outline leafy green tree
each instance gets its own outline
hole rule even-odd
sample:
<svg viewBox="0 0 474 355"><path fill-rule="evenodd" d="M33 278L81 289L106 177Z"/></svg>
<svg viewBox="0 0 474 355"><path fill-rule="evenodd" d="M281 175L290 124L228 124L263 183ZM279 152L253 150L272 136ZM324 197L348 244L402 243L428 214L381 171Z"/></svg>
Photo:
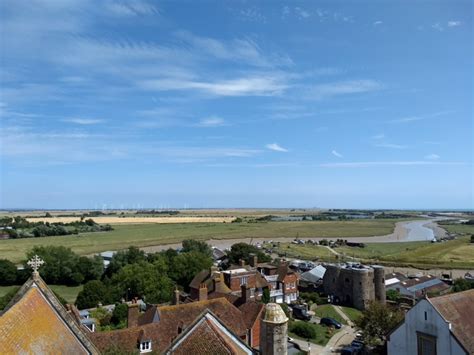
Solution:
<svg viewBox="0 0 474 355"><path fill-rule="evenodd" d="M80 256L77 263L78 270L83 276L85 281L95 280L100 279L104 271L104 267L103 262L100 256L95 256L91 258L83 256Z"/></svg>
<svg viewBox="0 0 474 355"><path fill-rule="evenodd" d="M0 312L4 309L13 298L19 290L20 286L18 286L13 288L9 291L2 297L0 297Z"/></svg>
<svg viewBox="0 0 474 355"><path fill-rule="evenodd" d="M363 340L370 345L378 345L383 343L387 334L399 324L404 318L404 313L399 310L395 310L379 302L374 301L370 303L368 307L363 311L361 316L355 320L356 326L363 331Z"/></svg>
<svg viewBox="0 0 474 355"><path fill-rule="evenodd" d="M455 279L453 283L453 292L459 292L471 289L472 288L474 288L474 281L470 281L463 278L457 278L459 279Z"/></svg>
<svg viewBox="0 0 474 355"><path fill-rule="evenodd" d="M11 217L0 217L0 226L4 227L8 226L12 226L13 222L13 218Z"/></svg>
<svg viewBox="0 0 474 355"><path fill-rule="evenodd" d="M128 314L128 305L125 303L120 303L116 304L114 309L112 313L111 322L113 325L117 326L121 324L126 325Z"/></svg>
<svg viewBox="0 0 474 355"><path fill-rule="evenodd" d="M319 293L315 292L301 292L299 296L307 302L311 302L314 303L318 305L327 303L327 299L323 297L320 296Z"/></svg>
<svg viewBox="0 0 474 355"><path fill-rule="evenodd" d="M79 256L70 249L62 246L37 246L27 253L27 260L31 259L34 255L38 255L45 262L40 271L42 278L49 284L78 285L85 279L78 269L78 264ZM25 261L25 267L29 267Z"/></svg>
<svg viewBox="0 0 474 355"><path fill-rule="evenodd" d="M0 259L0 285L3 286L7 286L15 284L15 283L17 279L17 269L14 263L6 259Z"/></svg>
<svg viewBox="0 0 474 355"><path fill-rule="evenodd" d="M147 262L143 262L126 265L116 274L111 278L111 284L124 296L128 299L135 297L143 298L150 303L160 303L170 301L174 284L172 280L166 275L167 267L164 261L157 260L152 264Z"/></svg>
<svg viewBox="0 0 474 355"><path fill-rule="evenodd" d="M400 294L397 290L389 289L391 290L387 290L386 295L386 299L388 300L397 302L400 298Z"/></svg>
<svg viewBox="0 0 474 355"><path fill-rule="evenodd" d="M76 304L79 309L83 309L96 307L100 303L104 304L109 303L110 299L109 293L105 285L101 281L97 280L93 280L86 283L82 291L80 291L78 295L76 300Z"/></svg>
<svg viewBox="0 0 474 355"><path fill-rule="evenodd" d="M199 252L207 256L212 256L212 249L206 242L190 239L187 240L183 240L182 245L183 247L182 251L183 253L195 251L195 252Z"/></svg>
<svg viewBox="0 0 474 355"><path fill-rule="evenodd" d="M266 304L270 302L270 292L268 288L269 287L265 287L263 290L262 299L261 298L262 303Z"/></svg>
<svg viewBox="0 0 474 355"><path fill-rule="evenodd" d="M170 260L168 266L168 274L170 278L180 285L185 289L188 289L189 284L192 280L196 274L203 270L208 269L212 266L212 258L207 255L197 251L190 251L192 252L182 253L178 254L178 255Z"/></svg>
<svg viewBox="0 0 474 355"><path fill-rule="evenodd" d="M248 262L250 258L251 254L255 254L260 262L270 262L272 258L261 251L261 250L254 246L246 243L237 243L231 246L231 250L228 254L229 260L231 263L236 264L238 263L240 259L244 260Z"/></svg>
<svg viewBox="0 0 474 355"><path fill-rule="evenodd" d="M316 332L315 327L310 323L300 321L296 321L291 323L290 327L290 331L299 336L300 337L310 339L315 338L317 333Z"/></svg>
<svg viewBox="0 0 474 355"><path fill-rule="evenodd" d="M107 268L106 273L109 276L111 276L119 271L123 267L127 265L141 262L146 261L146 257L144 252L136 247L131 246L126 250L117 252L112 258Z"/></svg>

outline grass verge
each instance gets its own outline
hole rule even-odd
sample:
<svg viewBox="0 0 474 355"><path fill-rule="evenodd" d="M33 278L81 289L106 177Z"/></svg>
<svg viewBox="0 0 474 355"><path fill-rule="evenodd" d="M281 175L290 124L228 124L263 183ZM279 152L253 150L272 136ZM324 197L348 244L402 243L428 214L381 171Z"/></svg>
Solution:
<svg viewBox="0 0 474 355"><path fill-rule="evenodd" d="M329 305L323 305L317 306L314 310L316 316L320 318L325 318L323 317L332 318L336 320L342 324L347 324L346 320L341 317L334 308L333 306L328 304Z"/></svg>

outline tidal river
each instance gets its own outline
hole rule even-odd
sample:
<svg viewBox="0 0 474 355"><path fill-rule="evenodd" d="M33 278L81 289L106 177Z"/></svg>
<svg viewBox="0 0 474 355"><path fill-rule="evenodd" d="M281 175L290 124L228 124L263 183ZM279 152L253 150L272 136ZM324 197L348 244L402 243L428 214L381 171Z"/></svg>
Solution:
<svg viewBox="0 0 474 355"><path fill-rule="evenodd" d="M433 220L429 221L422 220L424 221L414 221L403 224L403 228L405 228L407 232L406 234L405 241L430 241L434 239L435 235L433 229L429 228L428 225L432 224Z"/></svg>

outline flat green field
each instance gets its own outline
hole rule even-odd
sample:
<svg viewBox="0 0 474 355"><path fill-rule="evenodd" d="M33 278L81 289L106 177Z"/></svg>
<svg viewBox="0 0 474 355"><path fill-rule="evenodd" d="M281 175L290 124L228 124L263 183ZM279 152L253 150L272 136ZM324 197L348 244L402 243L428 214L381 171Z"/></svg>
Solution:
<svg viewBox="0 0 474 355"><path fill-rule="evenodd" d="M350 258L355 258L364 262L385 264L390 265L411 266L428 268L464 268L469 269L474 267L474 243L469 243L470 237L464 236L451 241L440 243L418 242L378 243L367 243L365 248L351 247L338 247L333 250L342 256L336 255L323 246L301 245L282 243L278 252L284 253L288 256L293 257L314 260L319 260L332 262L346 260L350 260Z"/></svg>
<svg viewBox="0 0 474 355"><path fill-rule="evenodd" d="M70 287L61 285L48 285L51 289L70 303L74 303L76 299L78 293L82 290L83 286L83 285L78 286L74 287ZM0 298L2 297L9 292L9 291L20 287L21 286L1 286L0 289Z"/></svg>
<svg viewBox="0 0 474 355"><path fill-rule="evenodd" d="M113 231L107 232L86 233L78 235L36 238L0 240L0 258L6 258L15 262L19 262L25 257L25 253L36 245L63 245L80 254L90 254L103 251L124 249L131 245L140 247L174 243L178 243L185 239L198 239L202 240L215 239L266 238L337 238L364 237L389 234L393 231L395 222L400 220L387 220L378 219L374 220L328 221L307 221L243 223L194 223L172 224L143 224L115 225Z"/></svg>

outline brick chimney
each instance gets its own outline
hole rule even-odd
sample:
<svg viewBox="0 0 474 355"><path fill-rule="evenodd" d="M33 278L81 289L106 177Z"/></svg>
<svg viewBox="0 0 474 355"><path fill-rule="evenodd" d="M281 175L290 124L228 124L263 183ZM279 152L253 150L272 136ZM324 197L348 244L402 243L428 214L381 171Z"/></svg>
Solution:
<svg viewBox="0 0 474 355"><path fill-rule="evenodd" d="M241 267L245 266L245 261L243 259L239 259L239 266Z"/></svg>
<svg viewBox="0 0 474 355"><path fill-rule="evenodd" d="M251 254L250 257L250 266L255 267L256 267L258 263L258 259L257 255L253 254Z"/></svg>
<svg viewBox="0 0 474 355"><path fill-rule="evenodd" d="M208 290L206 284L202 283L199 287L199 292L198 301L202 301L207 300L208 294Z"/></svg>
<svg viewBox="0 0 474 355"><path fill-rule="evenodd" d="M172 302L173 305L179 305L180 301L180 293L177 287L174 291Z"/></svg>
<svg viewBox="0 0 474 355"><path fill-rule="evenodd" d="M241 285L241 299L242 303L248 303L246 302L250 301L250 289L248 288L246 284L242 284L244 285Z"/></svg>
<svg viewBox="0 0 474 355"><path fill-rule="evenodd" d="M128 307L127 324L129 328L132 327L134 327L138 325L139 311L139 307L138 303L132 303L128 305Z"/></svg>

